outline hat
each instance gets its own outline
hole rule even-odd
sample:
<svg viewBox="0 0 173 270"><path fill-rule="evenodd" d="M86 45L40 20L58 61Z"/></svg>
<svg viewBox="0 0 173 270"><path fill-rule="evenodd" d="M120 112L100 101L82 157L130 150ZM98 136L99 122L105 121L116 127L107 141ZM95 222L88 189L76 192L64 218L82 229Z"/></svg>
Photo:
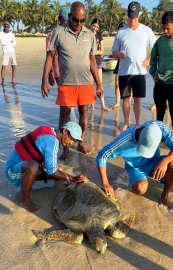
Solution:
<svg viewBox="0 0 173 270"><path fill-rule="evenodd" d="M68 7L64 7L60 9L59 12L59 16L60 16L65 20L69 20L68 15L70 12L70 8Z"/></svg>
<svg viewBox="0 0 173 270"><path fill-rule="evenodd" d="M7 21L6 21L2 24L5 25L9 25L10 27L10 23Z"/></svg>
<svg viewBox="0 0 173 270"><path fill-rule="evenodd" d="M66 128L70 133L70 135L71 135L73 139L77 140L82 141L82 137L81 139L82 134L82 130L80 126L76 123L74 122L70 122L70 121L68 122L62 126L62 129Z"/></svg>
<svg viewBox="0 0 173 270"><path fill-rule="evenodd" d="M139 14L139 13L141 10L141 6L138 2L132 1L128 6L128 17L132 17L137 18Z"/></svg>
<svg viewBox="0 0 173 270"><path fill-rule="evenodd" d="M162 133L158 125L154 122L151 123L144 127L144 128L141 132L137 147L137 150L138 154L146 158L151 158L155 153L158 147L162 137Z"/></svg>

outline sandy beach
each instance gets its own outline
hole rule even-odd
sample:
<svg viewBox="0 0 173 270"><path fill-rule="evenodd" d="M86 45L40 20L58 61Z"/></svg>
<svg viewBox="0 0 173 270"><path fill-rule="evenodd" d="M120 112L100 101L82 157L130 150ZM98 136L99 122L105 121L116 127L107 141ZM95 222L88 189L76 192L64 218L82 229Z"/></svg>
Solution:
<svg viewBox="0 0 173 270"><path fill-rule="evenodd" d="M63 242L54 241L50 242L37 242L32 230L50 231L65 228L57 221L52 212L52 204L58 192L59 182L50 181L46 185L42 182L35 183L31 191L31 200L40 206L40 210L34 213L28 212L20 206L20 188L13 186L5 177L3 173L3 167L13 149L15 142L23 135L41 125L49 125L57 128L58 123L59 107L54 104L57 92L56 87L52 87L49 97L45 99L42 98L40 88L43 67L45 59L45 38L17 38L16 54L17 58L17 71L16 80L18 84L15 88L11 86L11 67L8 66L5 79L5 87L0 89L0 102L1 110L0 121L1 131L0 140L1 144L0 157L0 220L1 227L0 236L0 270L18 270L22 269L31 270L45 270L49 269L68 270L88 270L137 269L152 270L173 269L173 206L168 210L160 203L160 196L163 185L149 178L149 188L145 196L136 195L131 189L125 172L123 168L124 162L120 157L108 162L108 177L114 188L116 197L121 200L123 213L134 212L136 216L136 223L133 228L125 238L115 240L107 235L108 248L103 256L92 249L90 243L86 237L81 245L74 245ZM87 156L76 151L76 145L71 147L69 161L59 163L63 165L65 171L74 175L81 173L86 175L90 180L100 185L101 183L96 166L95 158L98 150L111 141L119 134L118 126L123 123L122 108L118 108L110 112L104 112L100 110L100 103L98 99L93 113L89 108L89 123L86 138L84 143L90 147L91 153ZM150 112L149 108L153 102L153 80L148 73L147 78L147 96L143 99L142 122L155 118L155 112ZM105 102L108 107L112 107L115 102L114 85L114 75L111 71L103 74L105 97ZM110 54L114 37L104 38L105 54ZM169 127L171 126L169 112L167 112L164 121ZM131 125L135 125L133 110L131 110ZM168 153L168 149L161 146L162 153ZM170 199L173 205L173 192L170 192ZM78 119L77 108L75 110Z"/></svg>

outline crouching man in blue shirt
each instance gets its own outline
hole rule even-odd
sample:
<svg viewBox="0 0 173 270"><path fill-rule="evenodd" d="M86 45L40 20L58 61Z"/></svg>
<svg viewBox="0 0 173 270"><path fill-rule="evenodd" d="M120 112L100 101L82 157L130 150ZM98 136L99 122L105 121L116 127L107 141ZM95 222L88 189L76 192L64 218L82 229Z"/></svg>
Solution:
<svg viewBox="0 0 173 270"><path fill-rule="evenodd" d="M151 177L163 183L164 187L163 191L161 195L161 200L164 205L169 208L171 204L170 200L168 199L168 195L173 185L173 133L163 122L159 121L148 121L141 125L128 128L127 130L123 132L113 141L100 150L96 158L97 165L105 192L111 196L115 197L113 189L108 180L106 170L106 165L107 159L111 159L121 155L125 161L125 169L127 172L131 186L135 192L141 195L145 194L148 188L148 182L147 177ZM167 156L160 155L160 142L164 142L164 144L171 150Z"/></svg>
<svg viewBox="0 0 173 270"><path fill-rule="evenodd" d="M39 210L39 206L33 203L30 199L30 190L34 182L38 180L45 180L45 182L49 179L59 180L63 180L69 182L81 182L87 180L85 176L81 174L77 176L72 176L62 171L62 166L57 164L57 157L59 149L59 142L61 142L63 146L68 146L77 141L82 141L81 137L82 133L81 127L76 123L72 122L66 122L60 130L52 128L48 126L41 126L36 129L27 135L21 138L15 145L15 149L6 163L4 168L4 172L8 180L12 182L15 185L21 187L22 193L22 200L21 205L27 210L31 212Z"/></svg>

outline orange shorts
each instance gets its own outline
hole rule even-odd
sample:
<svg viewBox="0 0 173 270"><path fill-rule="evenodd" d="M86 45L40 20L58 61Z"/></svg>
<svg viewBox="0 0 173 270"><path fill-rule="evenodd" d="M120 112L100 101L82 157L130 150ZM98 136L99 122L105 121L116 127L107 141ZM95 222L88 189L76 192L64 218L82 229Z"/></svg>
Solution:
<svg viewBox="0 0 173 270"><path fill-rule="evenodd" d="M58 93L56 101L56 104L62 106L71 106L73 107L79 105L86 105L97 102L96 101L96 94L93 85L73 85L75 86L69 85L58 85Z"/></svg>

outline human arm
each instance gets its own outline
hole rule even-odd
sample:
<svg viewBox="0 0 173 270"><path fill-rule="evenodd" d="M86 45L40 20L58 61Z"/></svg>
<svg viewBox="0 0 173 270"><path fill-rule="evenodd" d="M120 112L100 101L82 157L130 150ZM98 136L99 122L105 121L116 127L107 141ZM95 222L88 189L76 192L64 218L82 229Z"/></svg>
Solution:
<svg viewBox="0 0 173 270"><path fill-rule="evenodd" d="M167 127L162 121L156 121L156 123L159 127L161 130L162 134L162 138L161 140L170 150L169 154L158 164L153 172L153 178L158 180L160 179L164 176L167 169L168 165L172 160L173 162L173 134L172 130Z"/></svg>
<svg viewBox="0 0 173 270"><path fill-rule="evenodd" d="M157 73L158 59L158 43L157 40L153 47L150 55L150 65L149 72L152 76L154 81L157 81L158 79Z"/></svg>
<svg viewBox="0 0 173 270"><path fill-rule="evenodd" d="M109 183L109 181L107 175L107 169L106 167L107 159L111 159L117 157L115 156L121 155L121 151L120 149L118 136L116 139L107 145L102 148L98 153L96 158L96 162L97 166L101 179L103 187L103 188L107 194L108 193L113 197L115 197L112 186Z"/></svg>
<svg viewBox="0 0 173 270"><path fill-rule="evenodd" d="M99 44L99 49L97 51L97 55L103 55L104 53L104 47L103 40L101 40Z"/></svg>
<svg viewBox="0 0 173 270"><path fill-rule="evenodd" d="M169 155L162 159L161 161L156 167L153 172L153 178L157 180L159 180L164 177L168 167L168 164L173 161L173 151L170 151Z"/></svg>
<svg viewBox="0 0 173 270"><path fill-rule="evenodd" d="M103 188L106 194L111 196L111 197L115 198L115 196L113 188L109 183L107 176L106 170L106 166L101 166L103 167L98 167L98 169L102 182Z"/></svg>
<svg viewBox="0 0 173 270"><path fill-rule="evenodd" d="M103 94L101 83L98 75L97 66L95 58L95 55L90 55L90 70L96 84L96 93L98 97L101 97Z"/></svg>
<svg viewBox="0 0 173 270"><path fill-rule="evenodd" d="M54 180L61 180L69 182L81 182L88 181L87 177L82 174L75 176L70 175L58 169L57 170L57 171L50 175Z"/></svg>
<svg viewBox="0 0 173 270"><path fill-rule="evenodd" d="M112 48L112 54L113 58L118 59L124 58L126 57L123 51L121 53L120 48L120 47L118 35L118 31L117 34L116 34Z"/></svg>
<svg viewBox="0 0 173 270"><path fill-rule="evenodd" d="M146 58L146 59L142 61L142 67L145 68L148 66L149 66L150 62L150 57Z"/></svg>
<svg viewBox="0 0 173 270"><path fill-rule="evenodd" d="M48 83L48 77L52 68L53 59L55 55L55 51L49 51L47 55L44 67L42 80L41 91L43 97L45 98L47 96L48 98L48 92L50 92L50 89Z"/></svg>

